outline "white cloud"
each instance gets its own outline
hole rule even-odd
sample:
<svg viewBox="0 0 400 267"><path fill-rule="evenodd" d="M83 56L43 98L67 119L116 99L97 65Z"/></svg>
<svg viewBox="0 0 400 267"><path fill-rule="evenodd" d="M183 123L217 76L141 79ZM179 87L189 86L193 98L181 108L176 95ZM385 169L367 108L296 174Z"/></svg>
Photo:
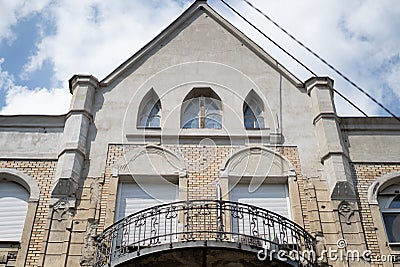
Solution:
<svg viewBox="0 0 400 267"><path fill-rule="evenodd" d="M65 114L68 110L69 104L71 96L67 89L56 89L36 88L32 90L25 86L16 85L14 81L14 77L6 71L3 71L1 65L5 61L1 57L0 62L0 90L2 90L5 95L5 99L6 105L1 109L0 113L4 115L19 114Z"/></svg>
<svg viewBox="0 0 400 267"><path fill-rule="evenodd" d="M0 26L0 37L11 39L16 34L10 31L12 25L16 24L18 20L35 12L42 12L41 16L56 29L52 34L42 37L36 45L34 52L25 65L20 77L28 81L30 74L41 69L46 60L53 64L55 73L52 79L55 84L65 84L72 75L77 73L92 74L101 79L129 57L149 41L173 20L188 5L189 1L176 2L172 1L107 1L95 0L73 1L69 0L53 1L24 1L6 1L8 5L2 5L0 15L9 15L9 19L2 19ZM6 87L6 106L1 110L2 114L28 113L57 114L66 112L70 97L67 89L52 89L40 88L30 89L24 86L15 85L13 77L6 72L1 72L8 77L2 80L10 84Z"/></svg>
<svg viewBox="0 0 400 267"><path fill-rule="evenodd" d="M25 73L29 74L41 68L44 62L48 60L54 63L56 81L67 81L74 73L84 73L93 74L101 79L133 54L149 41L174 19L184 8L175 1L103 1L97 0L75 1L65 0L54 3L47 9L56 28L56 32L52 35L44 37L37 46L37 50L25 66Z"/></svg>
<svg viewBox="0 0 400 267"><path fill-rule="evenodd" d="M395 77L400 67L400 62L394 62L400 53L400 37L398 25L400 24L400 6L393 0L376 1L372 0L359 1L329 0L325 1L305 0L301 1L279 0L264 1L260 0L251 0L251 2L262 10L295 36L379 100L382 100L386 90L392 90L395 94L400 95L400 89L396 83ZM369 114L384 114L379 108L327 67L306 52L293 41L242 1L237 0L234 6L258 25L262 30L313 70L320 76L329 76L335 80L335 87L347 96ZM305 71L253 30L243 30L259 43L263 45L269 53L303 80L307 79L311 74ZM337 101L339 113L343 115L357 114L353 108L341 101ZM246 29L235 15L229 15L230 19L241 29ZM389 89L384 85L390 85ZM400 102L400 96L396 102Z"/></svg>
<svg viewBox="0 0 400 267"><path fill-rule="evenodd" d="M68 91L62 88L58 89L35 88L34 90L31 90L26 87L19 87L17 86L7 93L6 100L6 106L1 110L1 114L5 115L8 114L43 114L54 115L65 114L68 110L69 104L71 97Z"/></svg>
<svg viewBox="0 0 400 267"><path fill-rule="evenodd" d="M65 0L55 1L10 1L0 0L2 8L0 12L0 38L11 38L13 34L9 27L23 17L38 11L55 29L50 35L44 36L40 39L32 56L28 59L21 77L27 78L31 74L40 69L47 60L54 66L54 81L64 83L75 73L92 74L101 79L137 51L177 17L193 0L181 1L144 0L138 1ZM400 71L400 64L396 59L400 53L400 36L398 26L400 22L400 7L395 0L368 0L360 1L328 0L324 1L308 0L299 1L283 0L251 0L255 4L306 44L381 101L388 89L400 98L400 89L397 77ZM381 111L366 98L301 48L263 18L259 16L242 1L237 0L229 2L248 18L256 23L265 33L291 52L319 75L333 77L337 88L370 114L377 114ZM253 30L246 26L217 0L208 3L263 47L268 52L301 79L305 80L311 76ZM358 114L350 106L341 101L337 101L340 114ZM48 97L54 96L57 101L64 99L54 90L47 90ZM41 89L34 89L32 95L46 94ZM22 97L24 93L29 94L28 88L23 89L16 96ZM7 105L12 105L17 102L11 100L11 93L7 99ZM48 108L42 112L54 112ZM64 95L68 90L63 88ZM7 106L4 110L11 109Z"/></svg>
<svg viewBox="0 0 400 267"><path fill-rule="evenodd" d="M16 38L16 33L12 32L11 27L16 24L19 20L24 18L30 15L35 12L39 12L45 8L48 4L50 0L15 0L11 1L7 0L0 0L0 42L5 39L11 42Z"/></svg>

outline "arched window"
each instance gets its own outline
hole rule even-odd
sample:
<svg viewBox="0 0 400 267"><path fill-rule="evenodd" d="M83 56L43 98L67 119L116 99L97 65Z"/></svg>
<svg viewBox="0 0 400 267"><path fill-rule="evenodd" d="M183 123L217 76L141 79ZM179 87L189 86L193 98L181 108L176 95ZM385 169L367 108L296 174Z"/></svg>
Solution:
<svg viewBox="0 0 400 267"><path fill-rule="evenodd" d="M400 184L396 184L388 187L381 191L378 195L378 202L381 212L389 244L393 244L395 243L400 244L400 226L399 228L400 222Z"/></svg>
<svg viewBox="0 0 400 267"><path fill-rule="evenodd" d="M262 101L258 95L252 90L248 95L245 100L243 107L244 125L246 129L260 129L265 128L264 115L264 107Z"/></svg>
<svg viewBox="0 0 400 267"><path fill-rule="evenodd" d="M143 127L154 128L160 128L161 108L160 100L155 103L152 101L148 101L144 108L142 113L140 117L139 125Z"/></svg>
<svg viewBox="0 0 400 267"><path fill-rule="evenodd" d="M231 214L231 230L242 235L262 237L275 243L287 243L296 242L294 237L291 233L279 228L279 223L273 224L268 223L264 224L263 218L252 217L252 214L263 213L258 208L270 211L278 214L290 220L292 218L290 198L290 180L293 181L295 176L293 167L289 161L279 154L263 147L249 147L234 153L223 165L223 169L220 182L223 188L228 188L230 192L222 192L222 195L227 194L231 203L239 203L244 207L240 214ZM255 208L247 208L246 205L249 205ZM254 227L254 225L260 225L260 228Z"/></svg>
<svg viewBox="0 0 400 267"><path fill-rule="evenodd" d="M115 220L117 221L130 215L158 205L175 202L184 196L179 196L183 190L179 190L179 186L184 186L182 179L186 180L186 171L184 161L172 152L157 146L147 146L137 148L128 152L117 161L116 165L119 166L128 164L126 169L121 169L119 173L119 182L116 203L116 207ZM156 242L165 243L171 239L162 237L177 228L177 217L169 217L167 213L160 213L157 217L156 225L158 225L156 231L154 231L154 216L147 216L142 217L140 225L130 228L129 233L129 242L134 243L140 241L140 245L151 245L154 239L149 238L152 234L159 235ZM117 237L121 238L117 243L127 236L126 235Z"/></svg>
<svg viewBox="0 0 400 267"><path fill-rule="evenodd" d="M161 122L161 109L162 111L161 103L157 95L153 89L151 89L146 95L143 99L141 104L140 105L139 110L138 123L138 127L151 128L160 128Z"/></svg>
<svg viewBox="0 0 400 267"><path fill-rule="evenodd" d="M0 182L0 241L10 241L17 242L21 241L21 237L24 226L26 216L28 208L28 203L30 195L28 191L23 187L17 183L8 181Z"/></svg>
<svg viewBox="0 0 400 267"><path fill-rule="evenodd" d="M182 106L181 119L181 124L182 128L212 128L217 129L222 128L222 108L221 99L209 88L200 88L198 89L193 89L186 97Z"/></svg>
<svg viewBox="0 0 400 267"><path fill-rule="evenodd" d="M265 128L264 121L263 112L260 107L253 102L254 103L247 104L246 102L244 109L244 124L246 129L258 129Z"/></svg>

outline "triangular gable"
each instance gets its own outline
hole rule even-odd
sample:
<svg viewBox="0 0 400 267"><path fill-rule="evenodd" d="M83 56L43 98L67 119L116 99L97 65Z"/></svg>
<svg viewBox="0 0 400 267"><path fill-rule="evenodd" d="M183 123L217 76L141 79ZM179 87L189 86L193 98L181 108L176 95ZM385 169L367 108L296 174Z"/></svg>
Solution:
<svg viewBox="0 0 400 267"><path fill-rule="evenodd" d="M208 1L201 0L197 0L172 23L157 36L131 57L123 63L107 76L100 82L103 86L107 86L121 76L128 69L136 63L141 61L147 54L152 52L156 48L165 40L169 38L178 29L198 12L206 13L209 17L214 19L219 24L249 48L254 53L270 66L281 74L297 87L303 87L303 82L290 72L258 45L220 15L206 3Z"/></svg>

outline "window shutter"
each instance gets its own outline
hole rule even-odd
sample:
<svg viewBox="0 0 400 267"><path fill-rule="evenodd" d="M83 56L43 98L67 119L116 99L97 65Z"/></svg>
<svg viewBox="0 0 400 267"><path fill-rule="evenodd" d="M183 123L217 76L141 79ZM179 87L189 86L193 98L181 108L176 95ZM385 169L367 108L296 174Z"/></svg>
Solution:
<svg viewBox="0 0 400 267"><path fill-rule="evenodd" d="M247 204L266 209L272 211L281 215L289 219L291 218L290 210L289 206L290 202L289 202L287 185L283 184L262 184L257 190L253 192L249 192L249 184L237 184L232 190L230 194L231 201Z"/></svg>
<svg viewBox="0 0 400 267"><path fill-rule="evenodd" d="M287 185L283 184L263 184L255 192L249 192L249 184L237 184L230 193L230 197L231 201L250 205L271 211L290 219L291 217ZM231 227L232 225L233 230L243 235L252 236L259 236L263 238L268 239L275 243L280 243L284 242L283 237L280 233L280 226L278 222L270 229L265 232L264 223L262 217L256 217L255 221L247 210L244 214L242 218L232 218ZM292 241L292 236L287 236L286 242L290 243ZM251 223L257 223L254 225ZM243 236L238 238L243 238Z"/></svg>
<svg viewBox="0 0 400 267"><path fill-rule="evenodd" d="M26 189L19 185L15 183L11 182L1 182L0 185L0 241L20 241L23 229L28 206L29 197L29 193Z"/></svg>
<svg viewBox="0 0 400 267"><path fill-rule="evenodd" d="M132 214L154 206L177 201L178 186L171 184L144 184L144 190L138 185L134 183L120 183L119 186L116 216L116 220L119 220ZM152 230L154 226L157 230L155 235L158 236L168 234L170 229L174 229L178 226L176 220L165 220L165 213L160 216L157 216L157 225L155 226L151 216L146 212L146 217L142 224L135 227L134 222L130 227L129 233L127 236L120 232L119 241L116 243L123 241L135 246L140 240L144 240L140 245L145 245L151 242L150 238L153 236ZM163 243L168 242L169 237L165 236L160 238L159 242Z"/></svg>

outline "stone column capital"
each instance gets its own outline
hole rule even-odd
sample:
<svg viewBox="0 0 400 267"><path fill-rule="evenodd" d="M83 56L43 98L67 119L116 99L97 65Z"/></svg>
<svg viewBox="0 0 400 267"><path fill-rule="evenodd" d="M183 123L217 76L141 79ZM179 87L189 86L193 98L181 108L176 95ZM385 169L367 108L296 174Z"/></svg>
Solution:
<svg viewBox="0 0 400 267"><path fill-rule="evenodd" d="M305 87L307 91L307 93L309 96L311 92L314 88L318 87L320 89L327 89L332 90L333 88L334 83L333 79L332 79L328 77L312 77L305 82Z"/></svg>
<svg viewBox="0 0 400 267"><path fill-rule="evenodd" d="M98 79L95 77L91 75L74 75L69 81L69 85L70 93L73 94L74 94L75 89L79 86L86 86L91 87L95 89L98 87L99 83Z"/></svg>

